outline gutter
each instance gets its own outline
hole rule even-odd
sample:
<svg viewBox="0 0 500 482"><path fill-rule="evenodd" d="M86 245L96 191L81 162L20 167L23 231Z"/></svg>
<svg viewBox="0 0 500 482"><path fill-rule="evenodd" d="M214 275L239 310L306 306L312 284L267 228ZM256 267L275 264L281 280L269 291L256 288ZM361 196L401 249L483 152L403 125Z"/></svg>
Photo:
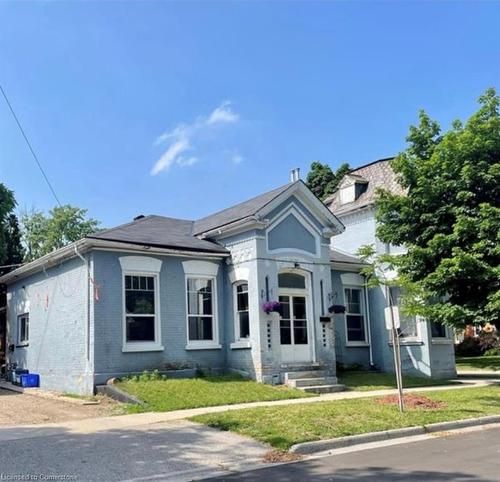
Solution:
<svg viewBox="0 0 500 482"><path fill-rule="evenodd" d="M217 259L229 257L230 253L221 253L198 251L185 251L180 249L158 248L140 244L135 244L124 242L117 242L88 238L84 238L66 246L24 265L23 266L0 277L0 284L8 284L19 280L32 274L54 266L64 261L77 257L76 250L80 255L92 249L96 249L137 253L144 254L168 256L176 256L202 258L217 258Z"/></svg>

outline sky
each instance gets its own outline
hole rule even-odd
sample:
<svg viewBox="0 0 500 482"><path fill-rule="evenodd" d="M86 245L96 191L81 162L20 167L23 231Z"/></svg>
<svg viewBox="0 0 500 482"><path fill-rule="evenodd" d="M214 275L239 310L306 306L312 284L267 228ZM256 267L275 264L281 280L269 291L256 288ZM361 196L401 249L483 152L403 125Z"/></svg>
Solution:
<svg viewBox="0 0 500 482"><path fill-rule="evenodd" d="M327 163L334 169L344 161L355 167L403 151L409 125L417 122L418 110L423 108L446 129L455 118L465 119L477 109L477 97L489 86L500 88L500 2L450 2L216 1L35 1L0 1L0 80L61 202L84 208L106 228L126 222L139 214L156 214L193 220L289 182L291 168L300 167L303 178L314 159ZM35 209L48 210L56 204L5 104L0 97L0 181L15 192L20 211Z"/></svg>

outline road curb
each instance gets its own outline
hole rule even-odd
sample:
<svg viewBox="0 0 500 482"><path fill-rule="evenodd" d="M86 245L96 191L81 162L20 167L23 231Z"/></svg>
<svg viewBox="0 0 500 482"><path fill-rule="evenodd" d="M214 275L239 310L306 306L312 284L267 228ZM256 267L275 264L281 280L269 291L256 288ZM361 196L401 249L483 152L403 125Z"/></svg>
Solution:
<svg viewBox="0 0 500 482"><path fill-rule="evenodd" d="M435 423L424 426L411 427L349 436L332 439L301 443L293 445L289 451L293 453L302 454L306 455L355 445L419 435L469 427L489 424L500 423L500 415L446 422Z"/></svg>

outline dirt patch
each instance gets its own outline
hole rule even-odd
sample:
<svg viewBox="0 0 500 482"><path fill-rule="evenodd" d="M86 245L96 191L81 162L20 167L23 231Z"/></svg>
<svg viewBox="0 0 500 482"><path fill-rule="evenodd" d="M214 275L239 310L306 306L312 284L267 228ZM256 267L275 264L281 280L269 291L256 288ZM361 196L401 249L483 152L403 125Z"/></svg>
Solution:
<svg viewBox="0 0 500 482"><path fill-rule="evenodd" d="M430 409L428 410L445 408L448 406L445 402L433 400L425 396L419 395L408 394L404 396L404 403L406 408L425 409ZM398 404L399 400L397 395L389 395L384 397L376 399L377 403L382 404Z"/></svg>
<svg viewBox="0 0 500 482"><path fill-rule="evenodd" d="M120 404L106 397L99 397L100 403L95 405L82 405L65 401L42 398L37 396L0 389L0 426L25 425L62 422L81 419L101 417L116 414L119 410Z"/></svg>
<svg viewBox="0 0 500 482"><path fill-rule="evenodd" d="M304 457L302 455L279 450L273 450L268 452L263 456L262 461L265 463L275 463L290 462L300 460Z"/></svg>

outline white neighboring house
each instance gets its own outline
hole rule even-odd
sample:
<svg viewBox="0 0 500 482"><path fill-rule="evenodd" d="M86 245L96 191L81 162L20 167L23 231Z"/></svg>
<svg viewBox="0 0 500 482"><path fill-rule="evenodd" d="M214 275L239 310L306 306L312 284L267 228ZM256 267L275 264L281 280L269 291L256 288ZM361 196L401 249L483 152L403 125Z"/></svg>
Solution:
<svg viewBox="0 0 500 482"><path fill-rule="evenodd" d="M394 246L381 242L376 235L376 193L378 188L383 188L396 193L404 194L404 189L398 184L395 174L390 166L391 157L375 161L355 169L344 176L338 188L325 202L328 207L345 226L345 231L331 239L336 250L354 255L361 246L373 244L378 254L387 253L395 254L404 252L404 248ZM456 376L453 335L452 330L445 326L415 317L405 317L401 322L401 337L403 364L406 372L422 373L429 376L450 378ZM337 336L337 360L348 365L356 362L365 365L368 357L368 363L387 371L393 369L393 358L389 335L384 322L384 307L389 306L383 288L370 289L366 302L370 305L370 314L371 348L370 353L359 353L363 348L350 346L348 341L342 346L341 337ZM399 293L395 289L392 294L395 299L399 298ZM337 326L337 332L342 331L343 326Z"/></svg>

